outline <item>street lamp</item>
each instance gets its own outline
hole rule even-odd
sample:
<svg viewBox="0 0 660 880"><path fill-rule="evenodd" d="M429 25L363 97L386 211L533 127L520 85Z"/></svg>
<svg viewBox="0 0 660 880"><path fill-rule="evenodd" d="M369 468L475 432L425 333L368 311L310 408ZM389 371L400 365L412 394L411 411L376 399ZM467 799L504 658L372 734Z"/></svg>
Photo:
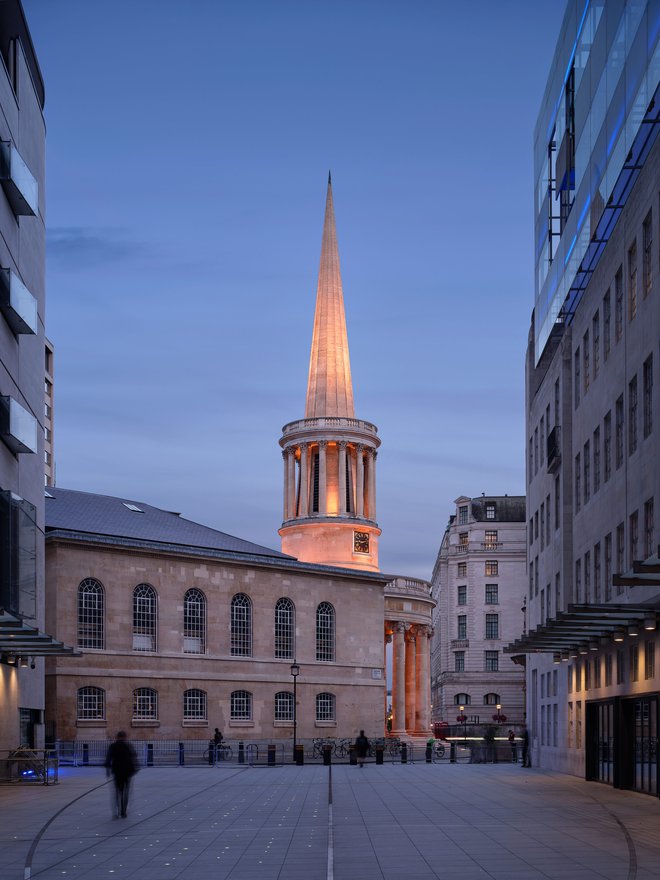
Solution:
<svg viewBox="0 0 660 880"><path fill-rule="evenodd" d="M290 667L290 672L293 679L293 748L293 759L295 763L296 757L297 733L297 678L300 672L300 667L295 660Z"/></svg>
<svg viewBox="0 0 660 880"><path fill-rule="evenodd" d="M501 705L499 702L496 706L497 711L493 718L497 723L504 723L506 720L506 716L501 713Z"/></svg>
<svg viewBox="0 0 660 880"><path fill-rule="evenodd" d="M466 727L467 717L465 714L465 706L461 704L459 708L460 710L460 714L457 720L463 723L464 727L464 741L466 738L466 732L467 734Z"/></svg>

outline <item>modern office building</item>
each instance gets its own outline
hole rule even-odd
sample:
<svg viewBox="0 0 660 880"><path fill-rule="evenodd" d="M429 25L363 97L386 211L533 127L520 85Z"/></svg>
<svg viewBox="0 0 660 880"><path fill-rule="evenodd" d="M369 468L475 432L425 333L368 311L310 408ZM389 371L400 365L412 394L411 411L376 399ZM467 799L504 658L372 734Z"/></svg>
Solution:
<svg viewBox="0 0 660 880"><path fill-rule="evenodd" d="M592 779L657 795L658 791L657 745L660 699L658 615L660 608L657 507L660 496L660 446L658 433L660 344L660 165L658 81L660 70L660 9L657 3L570 0L566 13L535 131L536 295L526 361L527 505L529 528L528 630L507 649L527 657L527 705L533 762Z"/></svg>
<svg viewBox="0 0 660 880"><path fill-rule="evenodd" d="M432 721L455 724L458 715L464 714L469 724L493 723L493 715L504 716L507 724L520 724L524 719L524 669L503 652L503 647L521 631L526 586L526 532L525 499L521 496L483 496L472 498L462 496L455 500L455 510L444 533L431 580L433 598L435 602L431 659Z"/></svg>
<svg viewBox="0 0 660 880"><path fill-rule="evenodd" d="M0 475L0 750L22 745L43 746L43 712L44 706L43 655L66 650L43 631L44 621L44 288L45 254L44 208L45 126L43 115L44 85L21 4L16 0L0 3Z"/></svg>
<svg viewBox="0 0 660 880"><path fill-rule="evenodd" d="M280 441L284 463L284 520L279 531L283 551L305 561L378 572L378 542L381 532L376 519L376 458L380 441L375 424L355 418L354 401L331 181L329 176L328 181L314 324L308 376L305 418L285 424ZM430 719L430 649L432 601L428 582L413 578L390 575L385 591L384 626L381 651L385 657L386 644L392 644L393 683L392 692L392 729L394 733L428 735ZM383 680L383 703L388 702Z"/></svg>
<svg viewBox="0 0 660 880"><path fill-rule="evenodd" d="M54 411L54 349L53 344L45 338L44 365L44 463L45 486L55 486L55 459L54 426L55 422Z"/></svg>

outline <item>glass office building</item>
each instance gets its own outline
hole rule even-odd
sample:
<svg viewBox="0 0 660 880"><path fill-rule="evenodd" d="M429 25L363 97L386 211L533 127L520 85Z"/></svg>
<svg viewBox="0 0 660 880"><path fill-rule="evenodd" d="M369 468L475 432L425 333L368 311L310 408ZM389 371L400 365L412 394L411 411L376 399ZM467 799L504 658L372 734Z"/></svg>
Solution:
<svg viewBox="0 0 660 880"><path fill-rule="evenodd" d="M535 363L539 361L555 324L569 322L613 229L660 127L657 90L660 70L660 0L569 0L535 131L534 158L535 188Z"/></svg>

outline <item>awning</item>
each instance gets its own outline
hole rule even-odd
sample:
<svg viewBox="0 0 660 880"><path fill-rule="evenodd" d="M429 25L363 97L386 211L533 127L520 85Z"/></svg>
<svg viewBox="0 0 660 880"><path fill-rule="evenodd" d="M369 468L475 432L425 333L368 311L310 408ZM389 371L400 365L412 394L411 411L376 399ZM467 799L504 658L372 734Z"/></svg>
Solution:
<svg viewBox="0 0 660 880"><path fill-rule="evenodd" d="M51 636L25 623L20 615L11 613L0 607L0 654L7 655L2 659L24 657L60 656L64 655L73 656L82 656L81 652L77 651L73 648L65 645Z"/></svg>
<svg viewBox="0 0 660 880"><path fill-rule="evenodd" d="M658 610L654 602L651 606L616 604L591 604L569 605L567 611L561 612L554 618L511 643L502 650L509 654L548 653L560 653L574 650L583 653L610 644L612 639L621 641L626 634L633 636L644 631L656 631Z"/></svg>
<svg viewBox="0 0 660 880"><path fill-rule="evenodd" d="M660 587L660 557L657 555L649 558L644 561L633 562L632 571L622 574L616 574L612 577L614 586L629 587L643 586Z"/></svg>

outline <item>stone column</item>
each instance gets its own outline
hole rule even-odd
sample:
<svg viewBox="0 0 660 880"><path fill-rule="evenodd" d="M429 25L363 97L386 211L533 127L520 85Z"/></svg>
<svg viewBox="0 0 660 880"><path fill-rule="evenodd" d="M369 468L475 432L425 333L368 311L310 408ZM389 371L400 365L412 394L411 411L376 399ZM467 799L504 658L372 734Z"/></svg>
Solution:
<svg viewBox="0 0 660 880"><path fill-rule="evenodd" d="M383 667L385 671L384 692L383 696L384 700L384 733L387 734L388 704L387 670L387 645L392 642L392 633L387 630L388 622L385 621L385 628L383 648Z"/></svg>
<svg viewBox="0 0 660 880"><path fill-rule="evenodd" d="M300 447L301 452L300 465L300 490L299 513L300 517L308 517L309 488L308 490L308 443L303 443Z"/></svg>
<svg viewBox="0 0 660 880"><path fill-rule="evenodd" d="M416 637L415 628L409 624L405 636L405 704L406 730L411 733L415 731L416 693Z"/></svg>
<svg viewBox="0 0 660 880"><path fill-rule="evenodd" d="M364 517L364 463L363 459L364 447L361 443L356 446L356 516L360 517Z"/></svg>
<svg viewBox="0 0 660 880"><path fill-rule="evenodd" d="M294 518L296 515L296 472L295 474L296 464L295 453L296 451L294 445L286 448L287 456L287 493L288 497L287 506L287 518Z"/></svg>
<svg viewBox="0 0 660 880"><path fill-rule="evenodd" d="M289 463L288 450L283 448L282 452L282 456L284 468L283 481L283 520L285 521L289 519L289 486L288 482L289 478Z"/></svg>
<svg viewBox="0 0 660 880"><path fill-rule="evenodd" d="M319 440L319 515L323 516L327 515L327 440Z"/></svg>
<svg viewBox="0 0 660 880"><path fill-rule="evenodd" d="M376 463L377 453L375 449L371 449L368 460L369 469L368 472L368 509L369 519L376 521Z"/></svg>
<svg viewBox="0 0 660 880"><path fill-rule="evenodd" d="M404 625L401 621L394 624L393 641L394 645L393 656L393 691L392 695L393 723L392 733L398 735L405 735L405 660Z"/></svg>
<svg viewBox="0 0 660 880"><path fill-rule="evenodd" d="M420 734L427 734L429 730L429 709L430 689L429 672L430 628L426 626L419 626L418 633L416 659L416 718L415 731Z"/></svg>
<svg viewBox="0 0 660 880"><path fill-rule="evenodd" d="M340 516L346 515L346 451L347 445L346 441L340 441L338 445L338 481L339 503L338 508Z"/></svg>

